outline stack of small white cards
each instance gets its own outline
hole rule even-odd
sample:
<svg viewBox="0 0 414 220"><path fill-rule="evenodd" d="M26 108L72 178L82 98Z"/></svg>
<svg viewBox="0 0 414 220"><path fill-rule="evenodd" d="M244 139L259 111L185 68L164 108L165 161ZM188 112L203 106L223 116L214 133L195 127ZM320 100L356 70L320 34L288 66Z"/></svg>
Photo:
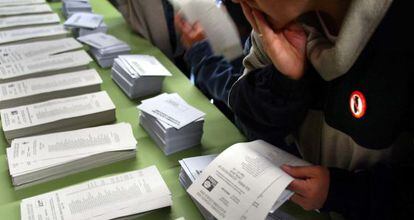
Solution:
<svg viewBox="0 0 414 220"><path fill-rule="evenodd" d="M52 99L67 97L100 91L100 87L102 80L95 69L91 69L87 70L53 75L44 77L31 78L7 83L0 84L0 109L15 107L45 101Z"/></svg>
<svg viewBox="0 0 414 220"><path fill-rule="evenodd" d="M112 78L124 92L129 98L134 99L145 96L150 95L159 94L161 90L163 81L166 76L171 76L171 74L155 57L146 55L123 55L115 59L111 74Z"/></svg>
<svg viewBox="0 0 414 220"><path fill-rule="evenodd" d="M166 155L172 154L176 152L184 150L200 144L203 131L204 118L205 114L199 110L189 105L177 94L164 94L142 101L142 104L137 107L141 110L140 117L140 123L142 126Z"/></svg>
<svg viewBox="0 0 414 220"><path fill-rule="evenodd" d="M103 22L103 16L101 15L90 13L80 12L72 14L69 19L64 23L64 27L71 28L73 33L77 37L99 32L106 33L107 29L107 25Z"/></svg>
<svg viewBox="0 0 414 220"><path fill-rule="evenodd" d="M77 28L73 29L73 34L77 37L85 36L90 34L99 33L106 33L108 29L108 26L104 23L106 22L101 22L101 24L96 28L91 29L89 28Z"/></svg>
<svg viewBox="0 0 414 220"><path fill-rule="evenodd" d="M138 214L161 208L172 206L171 193L155 165L143 169L88 181L83 183L22 200L20 207L21 220L31 219L32 220L57 219L98 219L102 220L115 219L136 219ZM50 217L55 213L60 217L54 218Z"/></svg>
<svg viewBox="0 0 414 220"><path fill-rule="evenodd" d="M65 98L55 99L43 102L11 108L4 109L0 110L2 126L6 139L9 141L16 138L51 132L63 131L94 126L110 123L115 121L115 106L109 96L104 90L99 92Z"/></svg>
<svg viewBox="0 0 414 220"><path fill-rule="evenodd" d="M62 9L63 15L67 18L68 18L73 14L77 12L92 12L92 8L88 0L62 0Z"/></svg>
<svg viewBox="0 0 414 220"><path fill-rule="evenodd" d="M103 33L96 33L76 38L80 41L92 47L90 50L90 52L100 66L104 68L111 67L113 63L115 58L121 55L129 54L131 50L129 45L113 36Z"/></svg>
<svg viewBox="0 0 414 220"><path fill-rule="evenodd" d="M131 125L126 123L118 123L120 124L109 125L70 131L16 139L11 142L11 146L6 149L10 175L12 178L13 185L17 188L21 188L69 175L75 173L116 162L122 160L135 157L136 153L136 146L137 142L134 138Z"/></svg>

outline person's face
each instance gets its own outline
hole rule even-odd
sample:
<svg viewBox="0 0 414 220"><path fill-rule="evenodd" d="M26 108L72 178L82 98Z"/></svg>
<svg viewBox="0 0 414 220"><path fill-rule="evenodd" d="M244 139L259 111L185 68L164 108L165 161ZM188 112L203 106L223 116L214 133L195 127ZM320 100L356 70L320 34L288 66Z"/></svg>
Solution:
<svg viewBox="0 0 414 220"><path fill-rule="evenodd" d="M237 3L244 2L252 8L256 9L264 13L271 25L278 29L283 27L294 20L302 14L308 10L309 0L232 0Z"/></svg>

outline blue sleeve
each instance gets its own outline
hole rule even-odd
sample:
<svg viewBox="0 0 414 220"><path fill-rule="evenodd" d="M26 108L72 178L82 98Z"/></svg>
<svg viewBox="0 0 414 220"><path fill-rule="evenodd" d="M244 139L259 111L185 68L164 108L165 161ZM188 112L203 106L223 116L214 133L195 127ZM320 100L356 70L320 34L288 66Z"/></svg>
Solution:
<svg viewBox="0 0 414 220"><path fill-rule="evenodd" d="M186 61L190 66L191 72L194 76L196 86L200 88L201 91L209 97L224 103L227 103L228 95L231 87L241 74L242 68L242 61L243 57L238 58L231 62L227 61L224 57L214 55L212 49L207 41L203 41L196 44L188 50L184 57Z"/></svg>
<svg viewBox="0 0 414 220"><path fill-rule="evenodd" d="M229 95L229 105L237 119L241 128L249 139L261 139L279 147L283 147L284 138L296 130L306 115L310 99L309 83L310 71L301 80L293 80L288 78L282 74L272 65L267 66L253 71L239 79L233 86ZM293 149L283 149L292 153Z"/></svg>

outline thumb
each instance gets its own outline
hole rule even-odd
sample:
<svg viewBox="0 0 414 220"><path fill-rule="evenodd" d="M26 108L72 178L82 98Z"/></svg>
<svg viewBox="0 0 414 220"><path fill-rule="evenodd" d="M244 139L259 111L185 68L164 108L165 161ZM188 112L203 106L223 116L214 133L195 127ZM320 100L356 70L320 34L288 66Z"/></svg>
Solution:
<svg viewBox="0 0 414 220"><path fill-rule="evenodd" d="M284 165L281 167L283 171L284 171L291 176L296 179L306 179L310 177L311 177L312 169L311 171L310 167L304 166L297 166L297 167L286 165Z"/></svg>

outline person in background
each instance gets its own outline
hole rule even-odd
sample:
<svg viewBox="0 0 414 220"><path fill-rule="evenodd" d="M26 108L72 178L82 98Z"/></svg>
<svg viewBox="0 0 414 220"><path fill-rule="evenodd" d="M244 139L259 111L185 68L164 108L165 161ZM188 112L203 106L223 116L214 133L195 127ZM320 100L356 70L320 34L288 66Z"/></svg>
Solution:
<svg viewBox="0 0 414 220"><path fill-rule="evenodd" d="M233 60L228 60L222 56L214 55L211 47L199 22L192 24L188 23L179 13L175 17L175 24L181 35L181 42L186 50L184 58L189 68L195 84L208 98L213 100L214 104L231 120L233 120L233 115L226 104L227 102L228 92L231 86L242 73L242 61L244 56L241 56ZM230 1L224 1L224 6L235 23L239 33L242 43L246 42L250 34L251 29L249 24L244 16L240 5L234 3Z"/></svg>
<svg viewBox="0 0 414 220"><path fill-rule="evenodd" d="M168 0L113 0L114 3L134 32L138 33L142 37L146 39L161 50L171 61L175 63L177 67L181 69L184 73L188 72L182 57L184 51L180 43L179 37L177 35L174 24L174 8Z"/></svg>
<svg viewBox="0 0 414 220"><path fill-rule="evenodd" d="M252 47L244 62L244 73L230 88L228 103L235 115L236 119L250 139L281 140L293 133L301 156L316 165L303 167L282 166L283 170L295 178L288 188L295 192L291 200L305 209L337 212L350 219L411 219L414 205L413 181L409 175L413 173L414 137L414 92L413 69L414 52L411 37L407 32L410 22L408 18L414 9L412 1L393 0L238 0L254 30L251 36Z"/></svg>

